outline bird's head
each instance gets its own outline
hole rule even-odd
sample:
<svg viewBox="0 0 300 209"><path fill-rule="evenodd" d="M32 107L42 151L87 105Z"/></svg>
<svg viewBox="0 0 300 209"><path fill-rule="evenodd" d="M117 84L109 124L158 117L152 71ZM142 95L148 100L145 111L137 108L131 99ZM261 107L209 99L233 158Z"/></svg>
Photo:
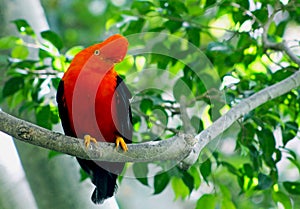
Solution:
<svg viewBox="0 0 300 209"><path fill-rule="evenodd" d="M90 47L90 53L93 53L93 55L104 61L113 63L117 63L121 62L124 58L126 54L128 46L128 42L126 38L118 34L111 36L104 41L100 43L94 45Z"/></svg>

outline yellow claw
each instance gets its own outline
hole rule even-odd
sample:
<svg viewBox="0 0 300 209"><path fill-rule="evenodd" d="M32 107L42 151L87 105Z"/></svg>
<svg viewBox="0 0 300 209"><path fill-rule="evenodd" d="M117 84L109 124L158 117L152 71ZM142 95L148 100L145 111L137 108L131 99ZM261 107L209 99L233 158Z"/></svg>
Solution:
<svg viewBox="0 0 300 209"><path fill-rule="evenodd" d="M125 152L129 150L128 149L127 145L122 137L118 136L116 139L116 143L115 141L116 145L116 148L117 150L120 144L121 147Z"/></svg>
<svg viewBox="0 0 300 209"><path fill-rule="evenodd" d="M86 147L87 148L90 144L91 141L95 143L97 143L97 140L89 135L85 135L84 138L84 143Z"/></svg>

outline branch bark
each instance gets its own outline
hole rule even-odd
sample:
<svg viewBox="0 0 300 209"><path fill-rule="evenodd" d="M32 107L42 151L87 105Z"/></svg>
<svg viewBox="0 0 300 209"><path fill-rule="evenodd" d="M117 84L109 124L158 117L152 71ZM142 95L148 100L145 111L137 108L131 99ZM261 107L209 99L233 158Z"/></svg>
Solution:
<svg viewBox="0 0 300 209"><path fill-rule="evenodd" d="M147 162L171 160L175 160L182 161L191 151L196 142L194 138L186 134L180 134L167 140L128 145L128 152L124 152L121 150L116 150L114 144L110 143L100 142L96 144L91 143L90 147L86 148L83 142L83 140L63 135L62 133L53 132L33 124L14 117L0 110L0 130L19 140L35 145L60 152L86 159L90 159L102 161L115 162Z"/></svg>

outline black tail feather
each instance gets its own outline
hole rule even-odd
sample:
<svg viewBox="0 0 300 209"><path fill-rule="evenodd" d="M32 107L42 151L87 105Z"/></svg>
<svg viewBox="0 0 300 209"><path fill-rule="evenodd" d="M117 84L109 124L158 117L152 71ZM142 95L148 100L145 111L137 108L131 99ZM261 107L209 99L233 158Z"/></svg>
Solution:
<svg viewBox="0 0 300 209"><path fill-rule="evenodd" d="M102 204L106 198L102 196L104 195L101 194L101 191L96 187L91 197L91 201L92 199L93 203L98 204Z"/></svg>
<svg viewBox="0 0 300 209"><path fill-rule="evenodd" d="M96 186L91 198L94 203L96 204L100 204L104 202L104 200L108 198L113 196L117 188L116 182L117 176L120 172L123 169L124 165L123 163L119 163L95 162L94 161L77 158L78 161L84 171L88 173L91 178L92 183Z"/></svg>

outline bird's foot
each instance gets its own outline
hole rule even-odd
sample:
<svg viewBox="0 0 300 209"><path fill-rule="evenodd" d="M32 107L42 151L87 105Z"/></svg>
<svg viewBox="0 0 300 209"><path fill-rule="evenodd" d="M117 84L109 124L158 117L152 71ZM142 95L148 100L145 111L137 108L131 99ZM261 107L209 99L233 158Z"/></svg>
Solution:
<svg viewBox="0 0 300 209"><path fill-rule="evenodd" d="M89 135L85 135L84 138L84 143L86 148L89 146L91 141L95 143L97 143L97 140Z"/></svg>
<svg viewBox="0 0 300 209"><path fill-rule="evenodd" d="M125 152L129 150L128 149L127 145L122 137L118 136L117 136L116 140L115 144L116 142L116 148L117 150L120 144L121 147Z"/></svg>

